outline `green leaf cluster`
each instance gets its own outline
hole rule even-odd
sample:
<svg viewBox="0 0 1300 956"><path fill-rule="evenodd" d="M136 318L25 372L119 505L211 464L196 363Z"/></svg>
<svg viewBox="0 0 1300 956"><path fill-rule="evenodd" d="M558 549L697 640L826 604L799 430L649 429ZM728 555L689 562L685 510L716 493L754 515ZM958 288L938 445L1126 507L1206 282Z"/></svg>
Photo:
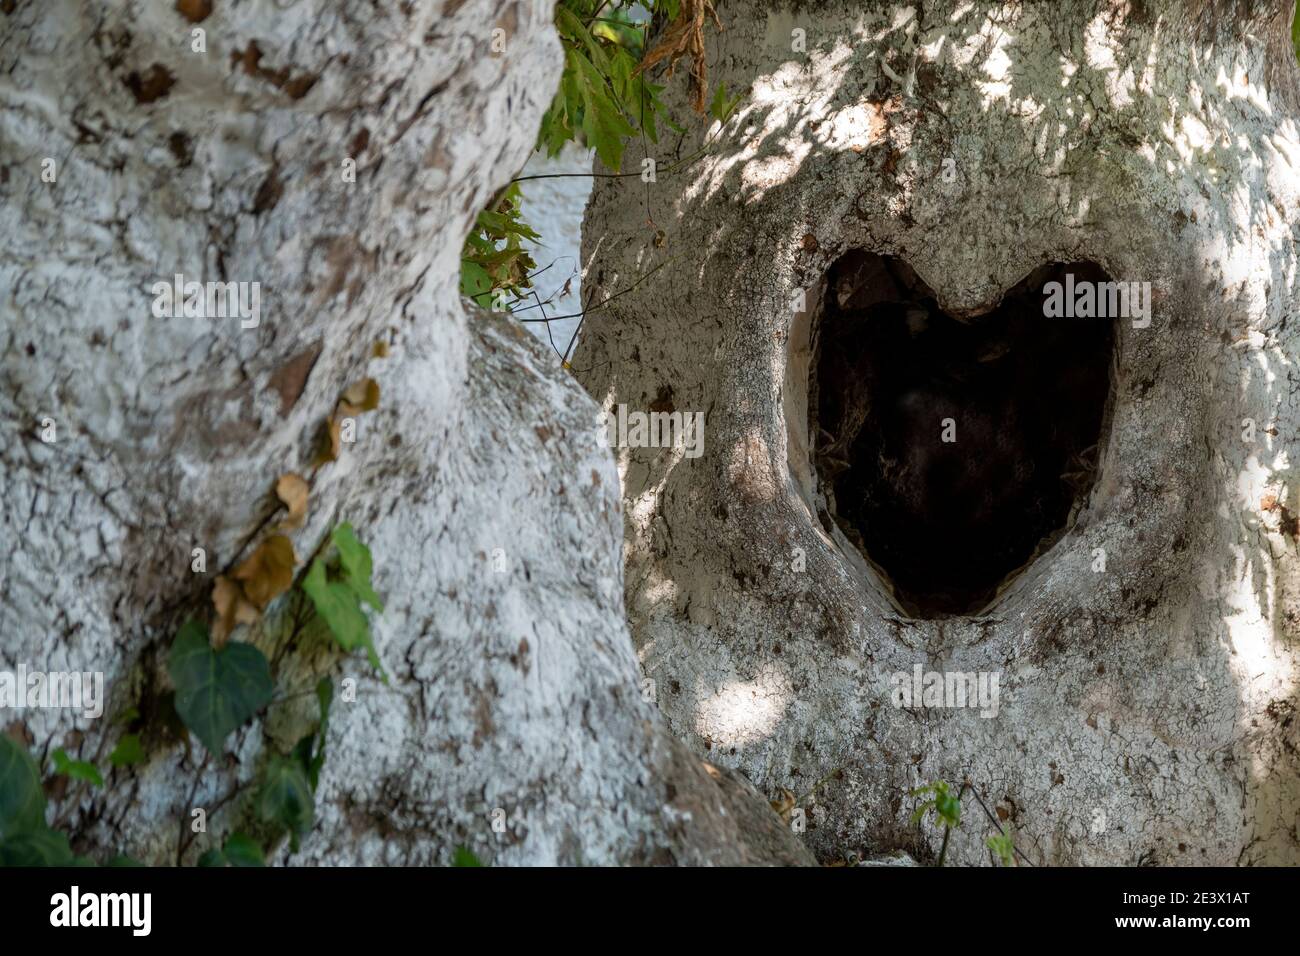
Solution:
<svg viewBox="0 0 1300 956"><path fill-rule="evenodd" d="M213 648L206 625L191 619L182 625L170 649L166 665L175 690L165 695L177 733L192 732L212 755L220 756L230 735L270 703L275 688L269 663L260 649L244 642ZM47 805L40 767L26 748L7 735L0 735L0 866L93 866L93 861L74 855L66 835L46 824ZM332 532L328 552L315 560L303 581L302 590L335 641L346 650L365 646L372 665L381 671L362 604L379 612L384 607L372 584L373 558L349 524L341 524ZM255 818L278 834L287 832L295 852L315 819L315 793L324 764L334 683L327 675L314 688L320 713L317 728L300 739L288 756L273 756L262 770L251 804ZM263 866L266 860L261 843L244 833L237 831L199 857L199 866ZM52 772L76 784L104 787L104 776L93 762L77 759L60 748L51 753ZM147 758L139 733L125 733L108 758L114 768L142 763ZM142 716L134 706L118 716L113 723L136 724ZM107 863L111 866L140 865L120 854Z"/></svg>
<svg viewBox="0 0 1300 956"><path fill-rule="evenodd" d="M987 838L986 844L996 855L1004 867L1014 865L1014 838L1009 828L1004 827L999 834Z"/></svg>
<svg viewBox="0 0 1300 956"><path fill-rule="evenodd" d="M603 164L618 173L626 140L640 132L652 143L658 143L660 123L680 133L683 128L671 120L659 95L665 89L636 72L643 53L644 28L631 20L631 10L640 6L651 12L666 5L656 0L638 2L618 1L609 6L596 0L564 0L556 8L556 25L564 48L565 64L559 90L541 123L537 146L554 157L568 141L580 140L595 151Z"/></svg>
<svg viewBox="0 0 1300 956"><path fill-rule="evenodd" d="M959 795L953 793L946 782L939 781L910 791L908 795L927 797L912 814L912 823L918 823L932 810L941 822L952 829L960 826L961 806Z"/></svg>
<svg viewBox="0 0 1300 956"><path fill-rule="evenodd" d="M333 681L326 676L317 684L316 693L320 716L318 730L302 737L289 757L274 757L265 769L255 799L255 807L258 818L280 832L288 832L292 851L297 852L301 838L310 830L314 820L314 798L325 756L325 743L328 732L330 710L334 691Z"/></svg>
<svg viewBox="0 0 1300 956"><path fill-rule="evenodd" d="M199 867L261 867L265 865L263 849L254 839L240 832L236 832L228 837L221 848L212 848L205 852L198 861Z"/></svg>
<svg viewBox="0 0 1300 956"><path fill-rule="evenodd" d="M499 291L518 297L531 286L530 276L537 265L523 245L524 240L535 241L541 237L521 219L521 197L518 184L512 184L489 208L481 211L462 251L461 292L486 309L490 307L493 293Z"/></svg>
<svg viewBox="0 0 1300 956"><path fill-rule="evenodd" d="M650 143L658 143L661 125L680 133L684 129L670 118L660 96L664 88L636 72L644 51L645 25L631 18L637 8L673 19L678 15L679 0L563 0L556 6L555 23L563 47L564 63L560 86L542 120L536 147L555 157L567 142L578 141L595 151L603 165L619 173L627 139L642 133ZM520 194L516 183L481 213L462 251L461 291L483 307L490 307L494 295L503 292L520 299L530 287L535 263L522 243L541 238L520 219ZM728 114L735 104L720 88L711 109L716 119Z"/></svg>
<svg viewBox="0 0 1300 956"><path fill-rule="evenodd" d="M0 734L0 866L59 866L92 865L90 860L75 856L65 835L46 824L46 801L39 768L34 758L24 747L8 736Z"/></svg>

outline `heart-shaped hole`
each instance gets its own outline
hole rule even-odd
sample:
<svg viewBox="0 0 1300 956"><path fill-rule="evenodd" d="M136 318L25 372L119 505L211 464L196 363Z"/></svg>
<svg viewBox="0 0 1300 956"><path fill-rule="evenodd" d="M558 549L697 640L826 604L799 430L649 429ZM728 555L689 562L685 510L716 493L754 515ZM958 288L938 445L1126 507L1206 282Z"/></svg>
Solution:
<svg viewBox="0 0 1300 956"><path fill-rule="evenodd" d="M1095 283L1110 281L1092 262L1043 266L1007 293L996 307L977 317L955 318L938 307L933 292L903 260L853 250L830 269L816 342L809 406L814 462L829 516L884 575L900 604L915 617L973 614L990 602L999 589L1068 530L1094 484L1112 388L1114 318L1049 318L1044 314L1045 290L1050 282Z"/></svg>

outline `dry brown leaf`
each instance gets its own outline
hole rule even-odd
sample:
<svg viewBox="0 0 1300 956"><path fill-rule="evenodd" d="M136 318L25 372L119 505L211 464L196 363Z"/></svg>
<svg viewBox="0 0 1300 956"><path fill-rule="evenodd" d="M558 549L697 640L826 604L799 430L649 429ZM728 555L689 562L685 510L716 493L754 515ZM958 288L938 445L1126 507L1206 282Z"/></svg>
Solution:
<svg viewBox="0 0 1300 956"><path fill-rule="evenodd" d="M1274 494L1268 494L1261 499L1260 506L1261 510L1268 512L1274 510L1278 505L1278 497Z"/></svg>
<svg viewBox="0 0 1300 956"><path fill-rule="evenodd" d="M337 416L332 416L327 422L327 440L329 460L337 460L341 446L341 428L340 421Z"/></svg>
<svg viewBox="0 0 1300 956"><path fill-rule="evenodd" d="M302 395L309 377L322 350L322 343L317 341L276 369L271 375L268 381L268 386L276 391L280 398L280 414L286 417Z"/></svg>
<svg viewBox="0 0 1300 956"><path fill-rule="evenodd" d="M212 0L177 0L176 9L188 20L192 23L202 22L211 14L213 5Z"/></svg>
<svg viewBox="0 0 1300 956"><path fill-rule="evenodd" d="M341 447L341 428L337 413L327 419L318 439L318 446L314 462L317 466L337 460Z"/></svg>
<svg viewBox="0 0 1300 956"><path fill-rule="evenodd" d="M710 0L682 0L677 18L667 27L658 43L648 51L635 72L640 73L667 59L669 63L667 75L670 79L679 60L688 54L691 58L691 102L697 113L704 113L707 88L707 66L703 35L706 19L711 18L720 31L723 27Z"/></svg>
<svg viewBox="0 0 1300 956"><path fill-rule="evenodd" d="M341 447L341 425L342 421L378 407L380 399L380 387L372 378L365 378L348 387L337 402L334 411L325 423L325 427L319 440L319 445L314 461L315 466L338 460Z"/></svg>
<svg viewBox="0 0 1300 956"><path fill-rule="evenodd" d="M342 395L342 401L355 407L357 411L369 411L379 407L380 391L377 382L371 378L365 378L349 387Z"/></svg>
<svg viewBox="0 0 1300 956"><path fill-rule="evenodd" d="M373 356L377 358L387 358L390 354L390 348L388 342L381 340L377 340L374 344L372 352Z"/></svg>
<svg viewBox="0 0 1300 956"><path fill-rule="evenodd" d="M278 534L269 536L258 547L233 573L234 578L242 582L244 594L251 603L260 610L264 610L271 600L288 590L292 583L296 560L291 541L286 537Z"/></svg>
<svg viewBox="0 0 1300 956"><path fill-rule="evenodd" d="M794 793L782 787L780 800L769 801L772 808L784 821L789 822L791 812L797 803L797 799Z"/></svg>
<svg viewBox="0 0 1300 956"><path fill-rule="evenodd" d="M212 594L212 603L217 616L212 631L213 645L220 650L237 625L255 623L260 617L258 610L247 600L239 583L224 576L218 576L214 583Z"/></svg>
<svg viewBox="0 0 1300 956"><path fill-rule="evenodd" d="M309 495L309 484L297 473L286 473L278 479L275 488L276 495L288 510L288 516L279 526L285 529L295 529L301 527L306 517Z"/></svg>

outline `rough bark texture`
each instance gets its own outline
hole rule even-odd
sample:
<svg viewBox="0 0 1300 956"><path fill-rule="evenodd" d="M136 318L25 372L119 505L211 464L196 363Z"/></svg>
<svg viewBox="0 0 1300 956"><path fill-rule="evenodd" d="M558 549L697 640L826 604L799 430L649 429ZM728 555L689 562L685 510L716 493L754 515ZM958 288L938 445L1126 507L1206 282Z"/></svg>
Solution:
<svg viewBox="0 0 1300 956"><path fill-rule="evenodd" d="M710 80L744 96L737 114L722 128L701 119L658 157L705 155L649 188L635 180L599 179L584 221L584 263L596 303L671 263L587 319L575 365L591 395L608 407L706 412L705 453L619 448L627 542L626 601L640 655L674 730L712 760L739 768L770 794L787 787L812 814L807 843L821 859L906 848L933 859L942 832L911 825L909 789L934 779L969 780L988 805L1004 813L1025 856L1037 863L1300 863L1297 694L1300 582L1293 461L1300 408L1297 243L1300 233L1300 143L1289 3L803 4L723 2L718 7L726 32L709 34ZM826 501L809 458L808 375L827 267L853 248L903 257L955 315L977 317L1041 263L1093 260L1118 279L1153 283L1155 320L1145 330L1120 320L1109 422L1097 482L1068 532L977 615L915 620L897 608L886 582L833 523L818 520ZM1000 713L892 705L890 676L924 669L1001 673ZM969 801L948 859L988 863L984 814ZM642 146L632 143L624 167L637 170ZM806 31L806 53L791 49L794 29ZM1243 441L1244 418L1258 423L1253 442ZM1107 551L1106 571L1093 571L1096 548ZM805 311L789 307L799 289L808 291Z"/></svg>
<svg viewBox="0 0 1300 956"><path fill-rule="evenodd" d="M350 519L373 552L386 610L373 624L390 683L382 685L361 661L319 650L289 655L279 673L282 702L230 740L234 754L198 770L200 754L150 736L147 764L113 772L104 791L66 810L75 849L169 862L196 806L209 809L208 833L188 844L186 862L248 820L246 783L271 751L285 752L310 720L309 699L291 696L324 672L358 679L357 702L336 701L314 830L296 860L369 863L445 862L462 843L488 862L807 862L811 858L740 777L710 769L673 740L643 694L620 605L619 507L612 459L590 439L595 409L547 352L521 332L465 311L457 292L460 247L478 208L523 164L562 64L547 2L483 0L379 4L354 0L81 3L74 1L0 4L0 381L0 528L0 669L104 671L111 697L106 719L88 725L66 711L28 711L6 728L43 753L59 746L101 762L121 731L107 717L166 689L165 652L185 616L206 614L214 574L239 562L276 508L270 488L283 471L309 473L315 436L346 385L371 374L383 389L380 408L359 418L357 440L315 475L309 521L294 537L300 568L336 522ZM153 318L151 285L180 272L190 279L260 282L263 316L255 329L230 319ZM207 549L208 573L191 573L193 547ZM43 158L56 160L57 182L41 181ZM45 417L55 419L57 442L39 440ZM489 51L494 28L507 36L505 55ZM192 29L205 30L206 53L192 51ZM389 343L391 358L371 357L377 339ZM490 827L495 808L506 812L504 833ZM347 158L356 159L355 183L341 175Z"/></svg>

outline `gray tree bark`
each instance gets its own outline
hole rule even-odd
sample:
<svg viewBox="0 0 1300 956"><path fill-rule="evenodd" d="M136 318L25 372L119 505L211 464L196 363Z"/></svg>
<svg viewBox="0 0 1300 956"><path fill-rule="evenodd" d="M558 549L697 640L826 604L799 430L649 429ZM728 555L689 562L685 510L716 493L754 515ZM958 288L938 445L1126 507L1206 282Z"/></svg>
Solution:
<svg viewBox="0 0 1300 956"><path fill-rule="evenodd" d="M674 731L710 760L740 769L770 794L789 789L813 820L806 842L822 860L903 848L934 858L943 830L912 825L910 789L934 780L969 781L1033 863L1300 863L1297 691L1300 583L1293 462L1300 406L1297 252L1300 200L1297 69L1289 38L1292 3L749 3L721 0L722 32L708 34L709 81L744 96L726 125L701 123L656 149L659 180L598 179L584 222L585 289L599 308L589 313L574 363L589 393L606 408L706 413L703 456L654 448L618 448L626 531L626 603L637 648ZM828 501L813 464L807 396L827 268L853 248L902 257L954 316L978 317L1042 263L1093 260L1117 279L1152 282L1155 306L1149 328L1118 322L1109 425L1096 484L1066 533L977 614L925 620L904 613L884 577L834 523L818 520ZM924 670L1000 673L1000 712L892 706L891 675ZM969 797L947 859L988 863L985 839L995 831ZM634 141L624 166L636 171L644 150ZM684 115L686 94L674 89L670 105Z"/></svg>
<svg viewBox="0 0 1300 956"><path fill-rule="evenodd" d="M246 784L271 751L284 752L311 721L310 699L292 695L328 671L358 680L356 702L336 701L313 831L294 862L443 863L463 844L489 863L808 863L812 858L740 776L706 765L673 739L646 698L621 611L620 515L612 461L590 438L595 409L554 360L517 328L464 308L457 291L460 247L477 212L525 161L562 64L549 1L454 0L400 4L323 0L279 4L34 1L0 3L0 486L0 669L103 671L111 694L105 719L88 723L67 711L27 711L4 727L37 751L104 757L122 730L108 718L166 687L165 654L183 618L208 615L214 574L241 561L278 508L270 490L282 472L310 474L315 436L347 385L369 375L381 386L380 408L359 418L356 441L315 474L307 523L293 535L299 570L337 522L350 519L375 555L375 583L388 605L373 627L390 683L382 685L359 660L298 652L283 663L282 698L231 740L232 755L200 767L200 751L151 737L146 764L112 771L106 788L60 809L78 852L171 862L195 807L209 810L208 832L187 843L185 863L247 822ZM237 319L154 318L152 285L178 273L192 280L260 283L261 322L245 329ZM192 548L206 549L207 573L191 571ZM493 30L503 31L505 52L492 52Z"/></svg>

